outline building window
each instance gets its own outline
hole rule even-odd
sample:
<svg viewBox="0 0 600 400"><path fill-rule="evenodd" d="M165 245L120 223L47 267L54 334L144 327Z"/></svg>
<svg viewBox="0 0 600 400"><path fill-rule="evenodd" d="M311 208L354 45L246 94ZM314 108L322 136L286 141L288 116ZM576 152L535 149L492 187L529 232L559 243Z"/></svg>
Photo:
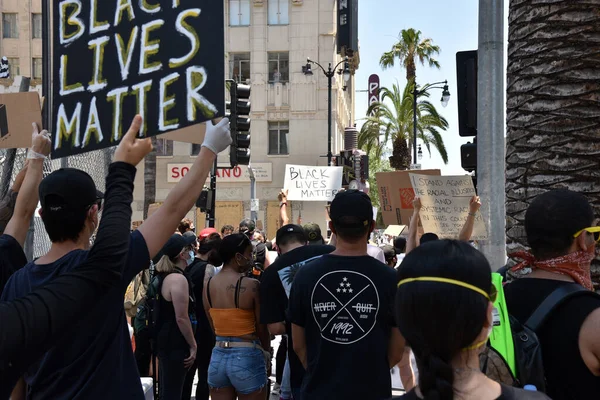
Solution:
<svg viewBox="0 0 600 400"><path fill-rule="evenodd" d="M17 13L3 13L3 38L15 38L15 39L19 37L18 32L17 17Z"/></svg>
<svg viewBox="0 0 600 400"><path fill-rule="evenodd" d="M33 58L32 67L33 74L32 75L33 79L42 79L43 72L42 63L42 58Z"/></svg>
<svg viewBox="0 0 600 400"><path fill-rule="evenodd" d="M268 53L269 82L274 83L280 82L284 83L289 81L289 53L285 52L286 53Z"/></svg>
<svg viewBox="0 0 600 400"><path fill-rule="evenodd" d="M268 25L285 25L289 24L289 0L268 0Z"/></svg>
<svg viewBox="0 0 600 400"><path fill-rule="evenodd" d="M234 54L230 54L230 63L229 67L230 71L230 79L234 79L237 83L246 83L246 81L250 79L250 53L236 53Z"/></svg>
<svg viewBox="0 0 600 400"><path fill-rule="evenodd" d="M250 0L229 0L230 26L250 26L250 12L251 14Z"/></svg>
<svg viewBox="0 0 600 400"><path fill-rule="evenodd" d="M288 149L288 144L289 122L269 122L269 155L285 155L289 154Z"/></svg>
<svg viewBox="0 0 600 400"><path fill-rule="evenodd" d="M9 68L10 78L15 78L15 77L20 75L20 69L19 58L8 58L8 62Z"/></svg>
<svg viewBox="0 0 600 400"><path fill-rule="evenodd" d="M157 138L156 143L156 155L159 156L173 156L173 141L167 139Z"/></svg>
<svg viewBox="0 0 600 400"><path fill-rule="evenodd" d="M42 37L42 14L37 13L33 13L35 14L32 14L32 38L35 39L41 39Z"/></svg>

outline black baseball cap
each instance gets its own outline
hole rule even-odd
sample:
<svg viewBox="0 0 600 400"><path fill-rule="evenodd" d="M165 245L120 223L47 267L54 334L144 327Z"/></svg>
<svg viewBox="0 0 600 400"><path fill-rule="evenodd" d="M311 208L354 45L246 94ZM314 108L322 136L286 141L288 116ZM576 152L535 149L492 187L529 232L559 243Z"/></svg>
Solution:
<svg viewBox="0 0 600 400"><path fill-rule="evenodd" d="M104 197L103 193L98 191L93 180L90 175L83 171L72 168L63 168L53 172L41 181L39 188L39 197L42 209L46 211L85 210L85 209Z"/></svg>
<svg viewBox="0 0 600 400"><path fill-rule="evenodd" d="M324 238L323 240L321 229L319 225L315 223L306 223L303 227L305 233L309 244L314 245L319 245L324 243Z"/></svg>
<svg viewBox="0 0 600 400"><path fill-rule="evenodd" d="M405 253L407 240L403 237L396 237L394 240L394 246L396 253L396 254L400 254Z"/></svg>
<svg viewBox="0 0 600 400"><path fill-rule="evenodd" d="M173 259L179 255L185 247L193 244L196 240L195 235L184 236L179 234L173 234L166 243L155 258L155 263L157 263L163 256L167 256L171 259Z"/></svg>
<svg viewBox="0 0 600 400"><path fill-rule="evenodd" d="M348 190L337 193L330 206L330 218L335 223L339 223L340 218L349 217L354 217L362 224L365 226L373 222L373 208L371 200L369 196L363 192L358 190Z"/></svg>
<svg viewBox="0 0 600 400"><path fill-rule="evenodd" d="M301 234L305 236L306 238L306 234L304 230L300 225L293 224L289 224L282 227L277 231L276 236L276 243L281 243L282 239L287 235L290 234Z"/></svg>

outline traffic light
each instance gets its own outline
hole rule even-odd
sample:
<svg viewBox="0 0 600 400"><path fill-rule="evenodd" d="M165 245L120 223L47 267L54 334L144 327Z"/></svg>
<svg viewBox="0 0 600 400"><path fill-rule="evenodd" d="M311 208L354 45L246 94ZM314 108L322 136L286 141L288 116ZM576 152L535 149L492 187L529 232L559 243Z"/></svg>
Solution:
<svg viewBox="0 0 600 400"><path fill-rule="evenodd" d="M211 211L212 205L212 199L214 195L213 191L206 187L202 190L202 191L199 198L197 199L196 203L196 207L198 207L199 208L201 212L206 213L207 211Z"/></svg>
<svg viewBox="0 0 600 400"><path fill-rule="evenodd" d="M478 69L478 61L477 50L472 51L456 52L457 86L457 95L459 119L459 136L477 136L477 91Z"/></svg>
<svg viewBox="0 0 600 400"><path fill-rule="evenodd" d="M231 111L229 116L231 132L233 142L230 148L230 160L231 168L240 165L250 165L250 130L251 122L250 117L251 106L250 99L251 89L249 85L245 85L239 84L234 81L230 81L230 93L231 101L227 103L227 108Z"/></svg>
<svg viewBox="0 0 600 400"><path fill-rule="evenodd" d="M475 171L477 168L477 144L475 139L473 143L469 142L461 146L461 164L462 168L469 172Z"/></svg>

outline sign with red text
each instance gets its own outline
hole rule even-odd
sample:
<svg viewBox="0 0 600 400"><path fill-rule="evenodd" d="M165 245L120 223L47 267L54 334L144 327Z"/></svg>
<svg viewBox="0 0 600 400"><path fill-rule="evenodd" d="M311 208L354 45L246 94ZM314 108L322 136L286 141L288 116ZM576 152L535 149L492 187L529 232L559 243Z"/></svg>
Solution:
<svg viewBox="0 0 600 400"><path fill-rule="evenodd" d="M287 198L290 200L313 201L332 201L335 196L342 188L342 183L343 167L310 166L296 165L286 165L284 188L288 190L288 194Z"/></svg>
<svg viewBox="0 0 600 400"><path fill-rule="evenodd" d="M476 193L471 176L467 175L461 176L432 176L410 173L410 179L415 195L420 198L422 207L419 213L424 232L436 233L440 238L457 239L468 217L470 200ZM487 240L487 230L481 215L478 211L475 218L471 240Z"/></svg>
<svg viewBox="0 0 600 400"><path fill-rule="evenodd" d="M53 137L52 157L57 158L118 145L136 113L145 118L140 135L149 136L178 131L223 115L225 103L224 72L224 3L220 1L200 0L54 0L53 5Z"/></svg>
<svg viewBox="0 0 600 400"><path fill-rule="evenodd" d="M250 182L250 178L247 166L237 166L232 169L228 166L224 164L217 169L217 183L224 182ZM167 181L170 183L178 183L192 167L193 163L186 163L174 164L167 164ZM272 182L272 163L253 163L252 168L254 171L256 182Z"/></svg>

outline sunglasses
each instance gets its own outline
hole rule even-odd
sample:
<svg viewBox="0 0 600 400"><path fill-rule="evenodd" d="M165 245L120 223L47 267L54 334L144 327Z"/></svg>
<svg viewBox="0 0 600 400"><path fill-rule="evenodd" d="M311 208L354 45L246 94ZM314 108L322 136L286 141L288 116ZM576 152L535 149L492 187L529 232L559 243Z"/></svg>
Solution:
<svg viewBox="0 0 600 400"><path fill-rule="evenodd" d="M595 242L600 242L600 226L595 226L597 227L588 227L581 230L574 234L573 237L576 238L582 234L583 232L587 232L593 234Z"/></svg>

